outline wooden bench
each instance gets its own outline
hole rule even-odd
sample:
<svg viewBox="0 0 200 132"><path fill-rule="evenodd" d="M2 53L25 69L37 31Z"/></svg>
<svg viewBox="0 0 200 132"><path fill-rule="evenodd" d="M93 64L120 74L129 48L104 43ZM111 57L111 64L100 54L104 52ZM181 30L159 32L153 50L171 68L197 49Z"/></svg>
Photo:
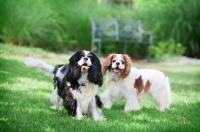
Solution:
<svg viewBox="0 0 200 132"><path fill-rule="evenodd" d="M95 52L94 51L95 43L98 43L98 55L101 56L102 43L105 42L112 42L117 44L121 43L124 44L123 53L126 53L127 51L127 45L130 44L148 45L148 60L150 63L151 55L151 47L153 40L153 32L149 31L144 31L142 27L142 23L138 20L122 20L114 18L109 19L97 18L91 18L92 30L92 38L91 51ZM140 53L142 49L140 47L139 53Z"/></svg>

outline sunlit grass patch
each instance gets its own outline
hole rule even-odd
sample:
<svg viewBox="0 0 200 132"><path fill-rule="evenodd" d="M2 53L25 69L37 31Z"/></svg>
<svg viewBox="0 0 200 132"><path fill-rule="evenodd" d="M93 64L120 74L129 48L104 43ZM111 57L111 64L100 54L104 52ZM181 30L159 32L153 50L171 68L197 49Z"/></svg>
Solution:
<svg viewBox="0 0 200 132"><path fill-rule="evenodd" d="M94 121L90 115L85 115L84 119L80 121L73 117L68 116L66 109L55 111L50 109L51 103L49 99L53 86L52 77L47 76L43 73L34 69L26 67L24 63L24 60L27 55L22 51L25 50L30 51L30 56L35 56L34 49L24 48L21 52L19 49L20 55L17 50L15 53L9 52L0 53L0 125L1 131L18 131L20 132L24 131L33 132L37 131L52 132L57 131L61 132L70 131L85 131L89 132L100 131L131 131L150 131L154 132L159 131L200 131L199 123L200 121L200 97L199 99L200 91L200 65L176 65L170 66L163 64L153 64L155 65L147 64L143 65L137 64L137 67L142 68L153 68L161 70L169 77L172 91L172 103L169 109L164 112L159 112L149 96L142 101L141 100L142 110L140 111L124 112L125 101L115 102L110 110L102 108L104 116L108 119L105 121ZM37 56L41 59L51 64L57 64L62 63L68 60L69 55L66 56L62 55L60 60L59 55L53 54L45 51L45 56L39 53ZM12 51L16 46L7 46L8 51ZM105 87L103 84L99 91L100 95ZM52 58L48 56L57 56Z"/></svg>

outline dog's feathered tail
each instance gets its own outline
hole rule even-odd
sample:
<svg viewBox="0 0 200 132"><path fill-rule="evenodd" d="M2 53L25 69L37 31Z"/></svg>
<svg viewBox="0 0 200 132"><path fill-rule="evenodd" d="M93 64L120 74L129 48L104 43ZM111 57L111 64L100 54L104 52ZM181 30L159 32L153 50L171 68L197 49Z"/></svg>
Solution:
<svg viewBox="0 0 200 132"><path fill-rule="evenodd" d="M31 57L27 57L24 62L26 66L37 69L37 70L42 71L47 75L49 76L53 76L53 72L55 67L46 63L39 59L36 59Z"/></svg>

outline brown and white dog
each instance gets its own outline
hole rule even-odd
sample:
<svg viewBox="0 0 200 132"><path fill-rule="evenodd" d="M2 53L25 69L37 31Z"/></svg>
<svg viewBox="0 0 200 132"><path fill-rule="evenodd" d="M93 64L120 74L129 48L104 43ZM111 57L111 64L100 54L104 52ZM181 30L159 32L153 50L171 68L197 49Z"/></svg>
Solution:
<svg viewBox="0 0 200 132"><path fill-rule="evenodd" d="M110 54L105 61L102 66L102 72L104 76L106 74L106 87L101 96L101 99L104 105L104 107L108 109L112 107L112 99L119 100L125 99L126 102L124 110L125 112L135 110L139 110L141 109L140 102L146 95L150 94L153 100L157 106L157 110L164 111L165 108L169 108L171 100L171 95L170 84L168 78L163 72L153 69L137 69L133 67L132 66L132 62L129 56L125 54ZM105 72L108 71L108 74Z"/></svg>

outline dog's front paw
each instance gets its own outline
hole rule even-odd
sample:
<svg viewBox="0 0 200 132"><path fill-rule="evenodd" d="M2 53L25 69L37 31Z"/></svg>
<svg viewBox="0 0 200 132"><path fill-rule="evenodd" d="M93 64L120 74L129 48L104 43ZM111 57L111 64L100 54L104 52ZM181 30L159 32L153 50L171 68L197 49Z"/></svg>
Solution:
<svg viewBox="0 0 200 132"><path fill-rule="evenodd" d="M102 114L99 119L101 121L106 120L106 119Z"/></svg>
<svg viewBox="0 0 200 132"><path fill-rule="evenodd" d="M108 102L104 104L104 108L109 109L112 107L112 102Z"/></svg>
<svg viewBox="0 0 200 132"><path fill-rule="evenodd" d="M139 105L137 106L127 106L124 108L124 112L135 111L139 111L141 108L141 106Z"/></svg>
<svg viewBox="0 0 200 132"><path fill-rule="evenodd" d="M61 110L64 108L60 106L58 109Z"/></svg>
<svg viewBox="0 0 200 132"><path fill-rule="evenodd" d="M157 110L161 111L159 112L164 112L165 110L165 108L161 107L157 108Z"/></svg>
<svg viewBox="0 0 200 132"><path fill-rule="evenodd" d="M75 117L78 119L76 120L82 120L84 116L83 115Z"/></svg>
<svg viewBox="0 0 200 132"><path fill-rule="evenodd" d="M52 109L55 110L57 109L56 105L54 105L49 107Z"/></svg>
<svg viewBox="0 0 200 132"><path fill-rule="evenodd" d="M57 110L62 110L64 108L62 106L58 106L54 105L49 107L52 108L50 109L56 110L59 109Z"/></svg>
<svg viewBox="0 0 200 132"><path fill-rule="evenodd" d="M102 121L107 119L102 115L99 115L101 116L94 118L95 121Z"/></svg>
<svg viewBox="0 0 200 132"><path fill-rule="evenodd" d="M111 105L104 105L104 108L109 109L111 108Z"/></svg>

